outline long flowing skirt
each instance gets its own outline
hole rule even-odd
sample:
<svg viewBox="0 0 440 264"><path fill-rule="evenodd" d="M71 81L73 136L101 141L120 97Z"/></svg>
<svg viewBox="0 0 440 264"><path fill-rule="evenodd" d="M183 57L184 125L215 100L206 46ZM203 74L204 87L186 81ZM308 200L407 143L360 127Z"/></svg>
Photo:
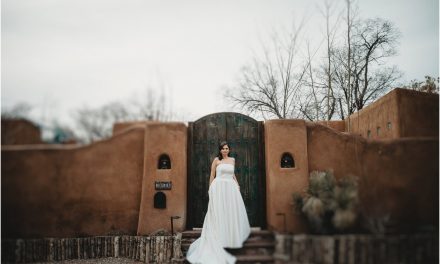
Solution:
<svg viewBox="0 0 440 264"><path fill-rule="evenodd" d="M187 260L192 263L215 264L235 263L236 258L223 249L226 248L241 248L244 242L248 237L251 231L244 203L238 187L234 180L230 178L217 177L212 182L208 192L209 198L208 209L204 221L201 236L191 244L187 254Z"/></svg>

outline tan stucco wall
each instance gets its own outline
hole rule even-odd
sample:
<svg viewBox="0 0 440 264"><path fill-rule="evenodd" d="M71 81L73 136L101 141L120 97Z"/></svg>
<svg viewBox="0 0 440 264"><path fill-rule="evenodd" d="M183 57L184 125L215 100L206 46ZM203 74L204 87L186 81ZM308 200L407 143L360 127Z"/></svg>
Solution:
<svg viewBox="0 0 440 264"><path fill-rule="evenodd" d="M156 123L153 121L128 121L124 122L117 122L113 124L112 134L113 136L123 132L130 129L134 127L140 127L145 128L146 124L151 123Z"/></svg>
<svg viewBox="0 0 440 264"><path fill-rule="evenodd" d="M32 144L42 144L41 136L41 132L39 128L34 124L28 120L22 119L1 119L1 145L9 145Z"/></svg>
<svg viewBox="0 0 440 264"><path fill-rule="evenodd" d="M347 176L356 176L359 181L359 187L360 209L362 214L375 218L380 218L389 215L392 223L399 230L406 231L413 227L419 227L425 225L438 225L438 185L439 169L438 165L439 155L439 143L438 138L412 138L389 140L367 140L359 136L352 136L337 132L320 125L308 123L307 127L308 133L307 145L308 149L309 171L332 169L336 178Z"/></svg>
<svg viewBox="0 0 440 264"><path fill-rule="evenodd" d="M373 139L386 138L396 138L400 137L399 122L400 121L399 116L398 101L397 94L398 90L396 88L390 92L373 103L372 103L354 114L350 115L350 131L348 131L348 117L345 121L345 125L346 131L355 134L361 135L365 138ZM369 137L367 131L371 131ZM380 129L379 134L377 131L379 127ZM390 129L388 123L390 123Z"/></svg>
<svg viewBox="0 0 440 264"><path fill-rule="evenodd" d="M1 185L2 195L1 205L2 215L2 237L71 237L83 235L100 235L121 233L126 234L136 234L137 228L143 170L144 140L145 132L143 128L135 128L120 135L82 147L69 146L27 145L2 147Z"/></svg>
<svg viewBox="0 0 440 264"><path fill-rule="evenodd" d="M366 138L375 139L410 137L438 137L439 133L439 117L438 113L439 105L439 98L438 94L430 94L406 89L396 88L363 109L355 113L350 116L351 133L361 135ZM345 121L346 132L348 130L348 117ZM377 127L381 127L378 135L377 131ZM367 134L369 129L371 133L369 138Z"/></svg>
<svg viewBox="0 0 440 264"><path fill-rule="evenodd" d="M340 132L344 132L345 130L345 121L343 120L332 120L328 121L316 121L313 123L321 124L336 130Z"/></svg>
<svg viewBox="0 0 440 264"><path fill-rule="evenodd" d="M266 169L266 197L267 223L268 229L284 231L283 216L276 215L279 213L284 213L286 217L286 231L293 232L304 232L305 225L301 216L295 213L292 206L293 201L292 196L293 192L301 192L307 187L308 183L307 137L307 132L304 120L269 120L264 123L265 133ZM281 155L286 152L290 153L293 157L295 162L295 168L280 168Z"/></svg>
<svg viewBox="0 0 440 264"><path fill-rule="evenodd" d="M69 237L82 235L131 234L145 235L160 229L170 229L170 217L176 215L183 217L174 221L176 231L184 230L186 218L187 186L187 127L182 123L143 122L115 123L113 138L83 146L62 146L32 145L2 146L2 237ZM310 171L332 169L336 177L358 176L362 213L377 218L387 215L405 231L410 224L416 226L438 224L438 130L433 138L374 139L367 140L360 136L337 132L342 124L334 123L336 130L302 120L270 120L265 122L266 195L267 229L283 231L283 217L276 214L283 212L286 216L287 231L296 233L307 232L304 219L292 210L292 193L304 191L308 184L308 176ZM372 124L368 118L378 114L378 122L394 120L392 124L398 123L397 104L407 112L407 104L414 105L410 97L392 96L399 91L394 91L372 110L365 109L359 116L365 120L358 124ZM167 197L167 209L154 209L153 202L155 181L172 181L172 190L163 190ZM295 160L296 168L280 168L280 158L285 151L291 153ZM169 171L156 169L160 154L168 154L171 159L172 167ZM424 129L432 125L432 117L421 118ZM417 121L417 110L413 109L404 114ZM428 130L415 130L405 135L430 134ZM438 101L432 100L427 109L434 112ZM414 123L402 123L405 129ZM358 126L359 131L369 128ZM397 133L397 129L389 133Z"/></svg>
<svg viewBox="0 0 440 264"><path fill-rule="evenodd" d="M181 218L174 221L174 229L177 231L184 231L186 217L187 187L187 162L186 158L187 152L187 128L185 124L181 123L153 123L146 124L145 135L146 140L144 144L144 169L142 183L142 193L137 235L145 235L160 229L170 230L170 216L180 216ZM167 198L166 203L166 209L158 209L154 208L154 196L156 192L154 185L155 181L172 181L172 190L163 190ZM171 163L171 169L167 170L161 170L157 168L159 158L161 154L166 154L170 157Z"/></svg>
<svg viewBox="0 0 440 264"><path fill-rule="evenodd" d="M400 124L400 137L421 137L425 136L430 137L439 137L439 94L431 94L404 89L396 89L398 101Z"/></svg>

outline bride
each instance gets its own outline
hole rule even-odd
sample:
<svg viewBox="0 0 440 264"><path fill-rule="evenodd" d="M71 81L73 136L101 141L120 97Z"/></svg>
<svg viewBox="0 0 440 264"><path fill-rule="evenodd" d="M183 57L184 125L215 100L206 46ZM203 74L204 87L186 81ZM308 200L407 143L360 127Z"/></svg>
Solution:
<svg viewBox="0 0 440 264"><path fill-rule="evenodd" d="M250 234L250 227L244 203L240 192L240 188L234 173L235 158L229 157L230 149L227 142L222 142L219 147L219 153L212 163L208 191L209 197L208 209L204 219L203 227L200 238L193 242L190 246L186 256L187 260L191 263L208 263L212 264L217 263L221 264L230 263L235 263L236 258L222 248L241 248L244 242Z"/></svg>

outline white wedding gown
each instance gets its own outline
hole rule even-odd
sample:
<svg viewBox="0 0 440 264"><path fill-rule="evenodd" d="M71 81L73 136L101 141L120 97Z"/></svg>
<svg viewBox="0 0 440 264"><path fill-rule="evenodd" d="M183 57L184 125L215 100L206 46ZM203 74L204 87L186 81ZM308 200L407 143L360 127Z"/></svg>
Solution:
<svg viewBox="0 0 440 264"><path fill-rule="evenodd" d="M235 263L236 258L222 248L241 248L244 242L248 237L251 231L245 207L238 185L233 179L234 169L234 164L220 163L216 168L216 176L208 189L209 197L208 209L206 213L200 238L193 242L190 246L186 256L187 260L191 263L216 264Z"/></svg>

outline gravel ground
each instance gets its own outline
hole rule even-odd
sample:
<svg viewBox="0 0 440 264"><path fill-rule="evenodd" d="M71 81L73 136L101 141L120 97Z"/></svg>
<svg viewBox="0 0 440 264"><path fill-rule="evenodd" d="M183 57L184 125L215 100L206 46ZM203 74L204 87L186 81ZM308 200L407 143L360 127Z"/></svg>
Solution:
<svg viewBox="0 0 440 264"><path fill-rule="evenodd" d="M110 257L108 258L87 259L66 260L64 261L42 262L35 263L37 264L47 264L56 263L77 264L94 264L98 263L117 264L121 263L126 264L138 263L142 263L144 262L133 260L134 259L122 258L116 258Z"/></svg>

